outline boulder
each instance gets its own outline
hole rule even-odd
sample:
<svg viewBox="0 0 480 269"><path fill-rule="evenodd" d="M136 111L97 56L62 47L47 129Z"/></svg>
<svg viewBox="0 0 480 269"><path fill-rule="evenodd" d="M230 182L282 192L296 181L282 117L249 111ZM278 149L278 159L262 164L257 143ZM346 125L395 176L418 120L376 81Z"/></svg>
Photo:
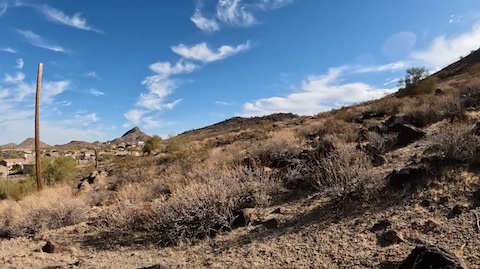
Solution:
<svg viewBox="0 0 480 269"><path fill-rule="evenodd" d="M398 132L398 136L396 144L396 146L401 147L403 147L425 136L426 134L427 133L422 130L412 125L408 124L401 124L400 123L393 125L390 129L392 130L390 131Z"/></svg>
<svg viewBox="0 0 480 269"><path fill-rule="evenodd" d="M233 212L234 218L232 225L231 224L232 228L244 227L249 225L253 223L257 223L259 220L258 213L257 209L253 208L245 208L243 209L237 210Z"/></svg>
<svg viewBox="0 0 480 269"><path fill-rule="evenodd" d="M369 230L372 232L381 231L381 230L385 230L391 226L392 224L390 220L386 219L383 219L373 225Z"/></svg>
<svg viewBox="0 0 480 269"><path fill-rule="evenodd" d="M389 246L394 244L398 244L404 242L406 242L405 241L402 234L396 230L390 229L384 233L378 238L378 242L380 246L384 247Z"/></svg>
<svg viewBox="0 0 480 269"><path fill-rule="evenodd" d="M395 189L400 189L408 185L416 185L422 182L427 175L427 169L423 166L416 167L405 167L399 171L393 170L387 177L388 186Z"/></svg>
<svg viewBox="0 0 480 269"><path fill-rule="evenodd" d="M388 162L387 161L385 157L383 155L379 154L375 154L371 157L372 159L372 165L375 167L381 166Z"/></svg>
<svg viewBox="0 0 480 269"><path fill-rule="evenodd" d="M380 111L367 111L363 113L362 112L362 116L361 120L365 120L375 118L381 118L385 117L385 113Z"/></svg>
<svg viewBox="0 0 480 269"><path fill-rule="evenodd" d="M398 269L413 269L411 268L420 269L468 269L464 262L462 261L452 253L449 252L442 248L436 246L430 245L424 246L419 246L412 250L410 254L398 267Z"/></svg>
<svg viewBox="0 0 480 269"><path fill-rule="evenodd" d="M269 229L273 229L278 228L279 224L279 222L276 218L272 218L272 219L267 220L263 222L263 226Z"/></svg>
<svg viewBox="0 0 480 269"><path fill-rule="evenodd" d="M467 208L462 205L456 204L447 215L447 218L451 219L456 217L462 214L466 209Z"/></svg>
<svg viewBox="0 0 480 269"><path fill-rule="evenodd" d="M57 248L56 244L51 241L47 241L47 243L42 247L42 251L46 253L55 253Z"/></svg>

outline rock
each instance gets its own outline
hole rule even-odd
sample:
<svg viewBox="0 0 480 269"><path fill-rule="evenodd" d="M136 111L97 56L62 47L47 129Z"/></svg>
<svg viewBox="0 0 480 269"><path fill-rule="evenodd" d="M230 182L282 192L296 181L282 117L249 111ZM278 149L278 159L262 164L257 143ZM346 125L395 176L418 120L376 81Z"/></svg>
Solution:
<svg viewBox="0 0 480 269"><path fill-rule="evenodd" d="M428 220L427 220L423 226L423 228L422 232L424 233L435 232L439 232L439 231L441 224L435 220L430 219Z"/></svg>
<svg viewBox="0 0 480 269"><path fill-rule="evenodd" d="M466 209L464 206L458 204L454 206L451 211L447 214L447 218L451 219L456 217L462 214Z"/></svg>
<svg viewBox="0 0 480 269"><path fill-rule="evenodd" d="M171 268L163 265L157 264L154 265L145 267L137 268L140 269L166 269Z"/></svg>
<svg viewBox="0 0 480 269"><path fill-rule="evenodd" d="M389 187L396 189L400 189L406 186L407 184L416 185L424 180L427 175L427 169L423 166L419 166L417 167L406 167L398 171L394 170L386 177Z"/></svg>
<svg viewBox="0 0 480 269"><path fill-rule="evenodd" d="M365 120L375 118L382 118L386 115L385 114L384 112L374 111L367 111L363 113L362 112L362 116L361 120Z"/></svg>
<svg viewBox="0 0 480 269"><path fill-rule="evenodd" d="M402 262L394 261L384 261L379 264L377 268L380 269L397 269L398 265Z"/></svg>
<svg viewBox="0 0 480 269"><path fill-rule="evenodd" d="M390 220L386 219L383 219L373 225L369 230L372 232L380 231L381 230L385 230L391 226L392 224Z"/></svg>
<svg viewBox="0 0 480 269"><path fill-rule="evenodd" d="M48 241L47 242L42 248L42 251L46 253L55 253L57 248L56 244L52 243L54 242Z"/></svg>
<svg viewBox="0 0 480 269"><path fill-rule="evenodd" d="M473 132L476 136L480 136L480 121L477 121L473 128Z"/></svg>
<svg viewBox="0 0 480 269"><path fill-rule="evenodd" d="M81 190L82 191L87 191L91 190L91 187L88 181L89 180L84 180L82 181L78 184L77 189Z"/></svg>
<svg viewBox="0 0 480 269"><path fill-rule="evenodd" d="M234 213L234 219L232 224L232 228L244 227L257 222L259 221L258 213L257 209L253 208L243 208L245 209L236 210Z"/></svg>
<svg viewBox="0 0 480 269"><path fill-rule="evenodd" d="M478 206L479 204L480 206L480 188L478 188L473 194L474 205Z"/></svg>
<svg viewBox="0 0 480 269"><path fill-rule="evenodd" d="M384 233L378 238L378 242L380 246L384 247L400 243L405 242L405 241L402 234L401 233L396 231L397 230L390 229Z"/></svg>
<svg viewBox="0 0 480 269"><path fill-rule="evenodd" d="M435 91L435 96L437 96L444 95L446 92L440 88L437 88Z"/></svg>
<svg viewBox="0 0 480 269"><path fill-rule="evenodd" d="M271 213L280 214L286 214L288 211L286 207L281 206L277 208Z"/></svg>
<svg viewBox="0 0 480 269"><path fill-rule="evenodd" d="M464 262L462 261L452 253L449 252L439 247L430 245L424 246L419 246L412 250L408 257L398 266L398 269L413 269L411 268L420 269L468 269Z"/></svg>
<svg viewBox="0 0 480 269"><path fill-rule="evenodd" d="M375 167L381 166L385 164L387 161L385 157L383 155L379 154L374 154L372 157L372 165Z"/></svg>
<svg viewBox="0 0 480 269"><path fill-rule="evenodd" d="M263 222L263 226L269 229L271 229L278 228L279 224L279 221L275 218L273 218Z"/></svg>
<svg viewBox="0 0 480 269"><path fill-rule="evenodd" d="M409 124L403 124L397 123L399 124L396 124L391 127L391 131L398 132L398 136L396 146L401 147L403 147L421 138L426 135L426 132L425 132L419 128Z"/></svg>
<svg viewBox="0 0 480 269"><path fill-rule="evenodd" d="M422 207L430 207L432 203L431 202L430 200L426 199L425 199L421 201L420 204Z"/></svg>

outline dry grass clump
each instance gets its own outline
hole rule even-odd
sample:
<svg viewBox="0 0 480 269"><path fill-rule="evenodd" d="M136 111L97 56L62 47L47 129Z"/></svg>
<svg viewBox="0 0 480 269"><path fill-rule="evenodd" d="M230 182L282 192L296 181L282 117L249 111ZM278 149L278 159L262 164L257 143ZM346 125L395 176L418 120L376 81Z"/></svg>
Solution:
<svg viewBox="0 0 480 269"><path fill-rule="evenodd" d="M407 102L404 108L404 112L403 121L418 127L424 127L442 120L448 117L457 115L461 113L462 109L459 98L456 96L449 94L450 95L439 96L432 98L431 96L427 97L419 98L411 102Z"/></svg>
<svg viewBox="0 0 480 269"><path fill-rule="evenodd" d="M431 136L429 140L431 144L428 151L440 156L444 160L462 163L468 163L474 158L476 150L479 148L480 142L480 137L475 135L472 129L473 125L466 123L455 123L451 124L444 124L437 133Z"/></svg>
<svg viewBox="0 0 480 269"><path fill-rule="evenodd" d="M251 148L251 154L258 157L263 165L270 167L284 167L286 162L293 157L297 155L301 152L302 148L302 140L291 130L285 130L277 132L273 132L267 140L263 142L257 147Z"/></svg>
<svg viewBox="0 0 480 269"><path fill-rule="evenodd" d="M340 120L334 117L327 117L326 119L322 119L317 122L311 124L306 128L300 128L299 133L306 135L315 135L321 137L328 135L333 135L339 139L347 143L353 142L357 139L358 125L351 122L347 122L343 120Z"/></svg>
<svg viewBox="0 0 480 269"><path fill-rule="evenodd" d="M163 246L174 245L183 241L193 241L214 235L219 232L230 229L235 216L235 210L248 207L265 205L269 203L271 193L278 192L280 184L262 170L253 171L240 168L224 168L207 171L200 175L197 181L175 191L170 198L157 200L142 210L135 210L129 218L130 223L121 226L132 231L146 231L150 238L154 238L155 242Z"/></svg>
<svg viewBox="0 0 480 269"><path fill-rule="evenodd" d="M12 237L34 235L43 230L59 228L77 223L85 219L88 208L83 198L79 196L75 196L71 187L62 187L47 189L41 192L26 197L22 200L17 202L9 200L5 201L0 204L0 234L5 237Z"/></svg>
<svg viewBox="0 0 480 269"><path fill-rule="evenodd" d="M460 92L461 96L461 104L463 108L478 108L480 105L480 81L476 80L478 81L471 82L464 87Z"/></svg>
<svg viewBox="0 0 480 269"><path fill-rule="evenodd" d="M7 199L15 200L17 201L30 194L36 191L37 187L36 186L36 182L30 178L25 179L16 179L10 180L8 179L4 180L0 180L0 200Z"/></svg>
<svg viewBox="0 0 480 269"><path fill-rule="evenodd" d="M398 134L394 133L380 134L375 132L368 132L365 134L365 138L370 146L368 147L376 152L368 152L371 153L378 154L382 154L391 150L395 146L398 136Z"/></svg>
<svg viewBox="0 0 480 269"><path fill-rule="evenodd" d="M329 189L340 195L345 196L352 193L365 194L365 191L374 183L375 177L371 170L373 168L369 157L364 153L356 149L353 144L338 143L338 140L333 150L327 153L325 157L318 160L317 172L312 177L312 183L317 189L322 190Z"/></svg>

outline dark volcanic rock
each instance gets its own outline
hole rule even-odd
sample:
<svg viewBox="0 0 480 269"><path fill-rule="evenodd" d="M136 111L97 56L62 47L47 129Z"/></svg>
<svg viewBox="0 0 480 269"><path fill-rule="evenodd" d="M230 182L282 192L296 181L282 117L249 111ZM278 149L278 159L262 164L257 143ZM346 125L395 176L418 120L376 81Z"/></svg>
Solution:
<svg viewBox="0 0 480 269"><path fill-rule="evenodd" d="M395 124L391 129L392 131L400 133L399 134L397 140L396 146L401 147L405 146L421 138L427 134L422 130L412 125L408 124Z"/></svg>
<svg viewBox="0 0 480 269"><path fill-rule="evenodd" d="M468 267L458 258L453 254L439 247L430 245L420 246L415 248L411 253L398 267L398 269L413 269L411 268L420 269L468 269Z"/></svg>
<svg viewBox="0 0 480 269"><path fill-rule="evenodd" d="M396 189L400 189L408 185L417 185L422 182L427 175L427 169L423 166L419 166L417 167L406 167L398 171L394 170L387 176L387 180L389 187Z"/></svg>
<svg viewBox="0 0 480 269"><path fill-rule="evenodd" d="M47 242L42 248L42 251L46 253L55 253L57 248L56 244L52 243L54 242L48 241Z"/></svg>

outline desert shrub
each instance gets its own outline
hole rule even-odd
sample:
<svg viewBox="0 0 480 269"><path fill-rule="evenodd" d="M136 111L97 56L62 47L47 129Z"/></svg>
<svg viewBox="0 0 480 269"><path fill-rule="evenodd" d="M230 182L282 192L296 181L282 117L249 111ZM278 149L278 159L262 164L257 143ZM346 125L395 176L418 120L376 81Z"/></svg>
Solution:
<svg viewBox="0 0 480 269"><path fill-rule="evenodd" d="M82 197L75 197L71 188L67 187L61 187L59 188L46 189L43 191L26 197L18 202L10 200L4 201L0 204L0 235L8 237L34 235L46 229L54 229L74 224L84 220L86 216L87 207Z"/></svg>
<svg viewBox="0 0 480 269"><path fill-rule="evenodd" d="M374 132L367 132L365 136L365 137L371 148L375 149L376 152L373 153L382 154L389 151L393 148L396 143L398 135L399 134L393 133L381 134Z"/></svg>
<svg viewBox="0 0 480 269"><path fill-rule="evenodd" d="M464 108L478 108L480 105L480 82L476 81L468 84L460 91L461 97L461 106Z"/></svg>
<svg viewBox="0 0 480 269"><path fill-rule="evenodd" d="M434 89L437 82L437 77L428 77L429 73L424 67L419 68L417 67L413 67L406 70L406 76L400 79L398 84L400 88L396 94L397 97L402 97L409 96L426 94L431 93Z"/></svg>
<svg viewBox="0 0 480 269"><path fill-rule="evenodd" d="M424 99L424 98L417 100L417 102L413 102L409 103L409 105L405 107L404 115L402 117L404 123L408 123L413 125L417 127L424 127L442 120L448 117L460 114L462 113L462 109L458 97L451 95L446 95L441 97Z"/></svg>
<svg viewBox="0 0 480 269"><path fill-rule="evenodd" d="M4 180L0 180L0 200L5 199L19 200L28 195L36 191L36 182L31 177L26 179L14 179L10 180L8 179Z"/></svg>
<svg viewBox="0 0 480 269"><path fill-rule="evenodd" d="M76 166L76 162L73 158L68 156L52 157L45 156L41 158L42 175L43 179L46 184L51 186L57 183L64 183L73 181L76 177L78 173ZM31 178L36 178L36 170L33 166Z"/></svg>
<svg viewBox="0 0 480 269"><path fill-rule="evenodd" d="M276 179L271 177L264 171L260 169L253 171L242 168L225 168L205 171L199 175L198 180L174 191L168 199L158 199L149 204L148 208L141 210L130 210L128 216L123 215L122 219L128 223L114 222L119 227L133 231L142 231L147 233L149 237L159 244L164 246L173 245L183 241L193 241L214 235L221 231L229 230L234 220L234 211L246 207L265 205L269 203L271 194L278 191L280 185Z"/></svg>
<svg viewBox="0 0 480 269"><path fill-rule="evenodd" d="M465 123L456 123L452 124L446 124L436 133L429 138L430 144L428 151L440 157L445 160L463 163L469 162L474 158L475 152L479 146L480 142L480 137L476 136L472 130L472 125Z"/></svg>
<svg viewBox="0 0 480 269"><path fill-rule="evenodd" d="M355 149L354 145L336 142L335 149L327 154L325 158L319 159L316 173L311 178L313 186L320 190L325 190L329 189L342 196L345 196L351 193L359 193L364 194L367 189L372 185L374 178L372 171L372 165L368 156L364 153Z"/></svg>
<svg viewBox="0 0 480 269"><path fill-rule="evenodd" d="M271 133L269 138L261 143L258 147L253 147L251 154L258 157L263 165L271 167L284 167L289 160L290 159L301 152L302 141L293 131L289 130L280 131Z"/></svg>
<svg viewBox="0 0 480 269"><path fill-rule="evenodd" d="M317 129L311 131L314 131L314 134L320 137L327 135L333 135L337 138L347 143L354 142L357 137L358 127L356 124L337 119L333 117L328 117L326 120L316 125Z"/></svg>
<svg viewBox="0 0 480 269"><path fill-rule="evenodd" d="M161 137L157 135L153 135L152 137L148 138L143 147L142 148L142 152L147 154L150 155L152 151L155 151L160 149L162 145L162 141Z"/></svg>

